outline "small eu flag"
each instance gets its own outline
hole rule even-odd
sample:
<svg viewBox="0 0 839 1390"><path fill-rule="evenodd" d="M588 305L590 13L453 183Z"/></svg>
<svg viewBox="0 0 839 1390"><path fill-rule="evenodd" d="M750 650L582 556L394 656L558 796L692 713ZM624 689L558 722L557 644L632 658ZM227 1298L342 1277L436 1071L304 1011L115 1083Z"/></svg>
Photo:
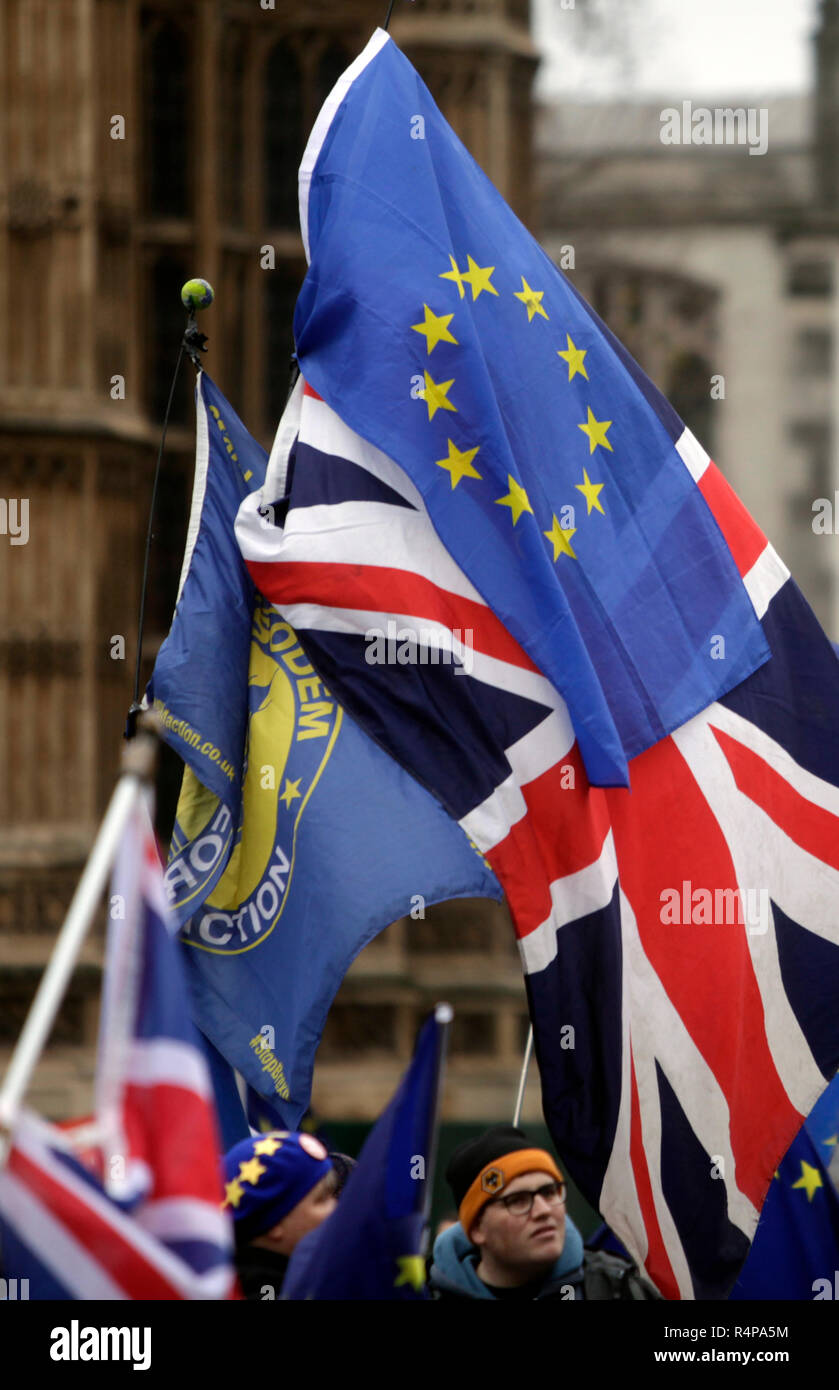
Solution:
<svg viewBox="0 0 839 1390"><path fill-rule="evenodd" d="M452 1016L449 1006L441 1003L422 1027L412 1060L392 1100L372 1130L333 1214L295 1249L283 1287L284 1300L412 1300L426 1297L423 1240L429 1213L447 1032Z"/></svg>

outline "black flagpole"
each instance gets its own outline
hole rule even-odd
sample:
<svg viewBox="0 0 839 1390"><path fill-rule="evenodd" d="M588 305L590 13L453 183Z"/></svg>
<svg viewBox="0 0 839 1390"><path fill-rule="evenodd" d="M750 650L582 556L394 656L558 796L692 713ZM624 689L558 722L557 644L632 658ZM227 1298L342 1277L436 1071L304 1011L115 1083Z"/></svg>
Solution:
<svg viewBox="0 0 839 1390"><path fill-rule="evenodd" d="M385 31L387 31L395 5L395 0L389 0L389 4L386 18L383 27ZM413 0L411 0L412 4Z"/></svg>
<svg viewBox="0 0 839 1390"><path fill-rule="evenodd" d="M153 482L141 585L133 700L127 715L124 737L130 741L135 736L138 715L143 711L139 696L147 584L154 517L159 479L168 425L181 363L186 352L198 371L203 367L198 352L206 352L207 337L198 330L195 314L197 309L207 307L213 298L213 291L206 281L187 281L182 292L182 301L188 310L187 326L181 343L171 385L165 413Z"/></svg>

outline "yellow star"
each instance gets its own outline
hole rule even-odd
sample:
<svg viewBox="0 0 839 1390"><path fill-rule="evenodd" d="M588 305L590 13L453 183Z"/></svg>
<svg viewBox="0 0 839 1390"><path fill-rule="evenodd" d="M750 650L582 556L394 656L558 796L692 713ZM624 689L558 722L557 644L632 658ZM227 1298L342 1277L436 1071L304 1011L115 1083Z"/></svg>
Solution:
<svg viewBox="0 0 839 1390"><path fill-rule="evenodd" d="M450 471L451 488L453 490L465 475L480 480L482 476L472 467L472 461L479 451L480 445L470 450L462 451L458 450L451 439L448 439L449 454L447 458L435 461L436 465Z"/></svg>
<svg viewBox="0 0 839 1390"><path fill-rule="evenodd" d="M452 266L451 271L440 274L439 278L444 278L452 280L457 284L460 298L464 298L465 292L463 285L463 280L467 278L466 274L459 271L455 258L451 254L449 258Z"/></svg>
<svg viewBox="0 0 839 1390"><path fill-rule="evenodd" d="M577 528L571 528L563 529L554 514L551 530L542 533L552 542L554 551L553 558L555 563L561 554L566 554L575 559L577 558L570 542Z"/></svg>
<svg viewBox="0 0 839 1390"><path fill-rule="evenodd" d="M815 1191L824 1185L819 1170L803 1160L801 1160L802 1176L791 1186L795 1189L800 1188L806 1189L808 1202L812 1201Z"/></svg>
<svg viewBox="0 0 839 1390"><path fill-rule="evenodd" d="M826 1146L835 1146L839 1141L839 1133L823 1141Z"/></svg>
<svg viewBox="0 0 839 1390"><path fill-rule="evenodd" d="M244 1190L237 1177L229 1183L225 1184L225 1200L223 1207L229 1205L237 1208L244 1194Z"/></svg>
<svg viewBox="0 0 839 1390"><path fill-rule="evenodd" d="M525 510L533 515L533 509L530 503L525 490L512 476L508 474L509 493L500 499L496 499L496 505L508 505L511 509L514 527Z"/></svg>
<svg viewBox="0 0 839 1390"><path fill-rule="evenodd" d="M279 799L285 802L286 806L290 809L293 800L302 796L299 790L301 778L293 782L286 778L285 781L285 787Z"/></svg>
<svg viewBox="0 0 839 1390"><path fill-rule="evenodd" d="M270 1134L264 1138L255 1143L253 1147L254 1155L273 1156L275 1152L282 1148L283 1140Z"/></svg>
<svg viewBox="0 0 839 1390"><path fill-rule="evenodd" d="M454 382L454 378L444 383L435 383L427 372L424 372L425 388L423 395L429 410L429 421L433 419L438 408L456 412L456 407L446 399L446 394Z"/></svg>
<svg viewBox="0 0 839 1390"><path fill-rule="evenodd" d="M253 1157L249 1160L240 1162L239 1167L239 1180L254 1184L258 1182L259 1177L267 1171L266 1167L259 1162L258 1158Z"/></svg>
<svg viewBox="0 0 839 1390"><path fill-rule="evenodd" d="M594 452L596 446L601 445L610 451L614 451L606 436L608 430L611 426L612 421L597 421L590 407L588 407L588 419L586 424L579 424L578 427L589 436L590 454Z"/></svg>
<svg viewBox="0 0 839 1390"><path fill-rule="evenodd" d="M399 1287L405 1285L411 1285L418 1293L422 1288L426 1280L425 1263L420 1255L410 1255L396 1258L399 1271L398 1276L394 1282L394 1287Z"/></svg>
<svg viewBox="0 0 839 1390"><path fill-rule="evenodd" d="M449 332L448 326L454 315L436 316L428 306L424 304L425 321L421 324L416 324L411 326L413 330L424 335L427 340L427 348L429 356L440 340L457 345L458 340Z"/></svg>
<svg viewBox="0 0 839 1390"><path fill-rule="evenodd" d="M584 484L575 485L576 490L580 490L583 494L587 503L587 515L590 515L593 508L605 515L604 509L599 499L599 494L605 484L595 484L591 482L586 470L584 468Z"/></svg>
<svg viewBox="0 0 839 1390"><path fill-rule="evenodd" d="M571 381L578 372L588 381L587 372L582 361L587 354L587 350L576 348L570 335L566 333L567 343L567 349L563 351L557 350L557 354L568 362L569 373L568 380Z"/></svg>
<svg viewBox="0 0 839 1390"><path fill-rule="evenodd" d="M473 302L477 299L482 291L487 291L497 296L498 292L491 283L490 278L495 269L495 266L480 268L469 254L467 259L469 270L461 275L462 280L467 282L471 285Z"/></svg>
<svg viewBox="0 0 839 1390"><path fill-rule="evenodd" d="M526 306L528 310L528 322L532 321L535 314L539 314L547 320L549 318L541 303L544 293L531 289L526 280L522 275L523 292L515 292L515 297L519 298Z"/></svg>

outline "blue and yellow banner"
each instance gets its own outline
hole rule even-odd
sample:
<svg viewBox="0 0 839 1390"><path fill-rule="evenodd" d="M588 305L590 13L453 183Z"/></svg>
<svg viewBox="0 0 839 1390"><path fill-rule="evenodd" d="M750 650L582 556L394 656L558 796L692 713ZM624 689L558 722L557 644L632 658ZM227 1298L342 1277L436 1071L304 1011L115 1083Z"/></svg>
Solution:
<svg viewBox="0 0 839 1390"><path fill-rule="evenodd" d="M501 896L497 880L462 831L423 788L355 725L313 670L292 628L253 590L232 529L240 501L264 482L267 457L204 373L199 379L196 479L181 589L171 631L161 649L146 698L164 717L164 736L186 763L166 874L167 893L181 935L196 1024L220 1053L293 1129L308 1106L314 1057L330 1004L353 958L380 930L403 915L421 916L432 903L460 896Z"/></svg>

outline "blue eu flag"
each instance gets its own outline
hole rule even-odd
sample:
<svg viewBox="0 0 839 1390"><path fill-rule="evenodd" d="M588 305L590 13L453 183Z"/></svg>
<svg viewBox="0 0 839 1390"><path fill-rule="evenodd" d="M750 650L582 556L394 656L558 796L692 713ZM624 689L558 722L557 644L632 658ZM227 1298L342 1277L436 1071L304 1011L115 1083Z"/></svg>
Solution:
<svg viewBox="0 0 839 1390"><path fill-rule="evenodd" d="M426 1297L423 1239L430 1203L445 1041L452 1010L440 1004L422 1028L412 1061L390 1103L371 1132L333 1214L295 1249L283 1286L284 1300L410 1300Z"/></svg>
<svg viewBox="0 0 839 1390"><path fill-rule="evenodd" d="M674 412L527 232L445 122L418 74L381 29L333 90L318 119L301 166L301 221L310 264L294 315L297 353L303 375L349 427L395 460L419 488L441 539L461 569L567 703L592 783L625 784L628 761L738 684L767 659L768 650L740 573L693 476L704 453Z"/></svg>

